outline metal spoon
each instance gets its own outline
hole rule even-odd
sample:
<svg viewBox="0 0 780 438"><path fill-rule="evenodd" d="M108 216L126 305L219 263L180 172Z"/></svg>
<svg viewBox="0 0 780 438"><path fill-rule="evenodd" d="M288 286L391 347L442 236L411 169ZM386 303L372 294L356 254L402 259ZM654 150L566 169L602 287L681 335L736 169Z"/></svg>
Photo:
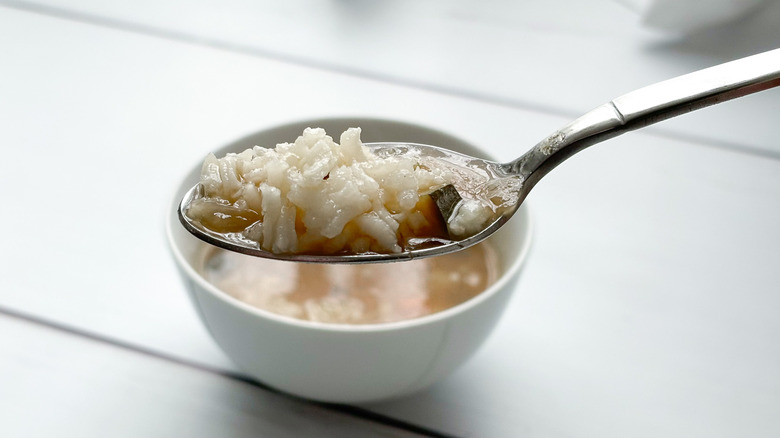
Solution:
<svg viewBox="0 0 780 438"><path fill-rule="evenodd" d="M366 263L400 261L445 254L471 246L487 238L509 220L537 182L559 164L585 148L630 131L708 106L775 87L780 86L780 48L771 51L719 65L648 86L626 94L598 107L551 134L516 160L506 163L499 163L465 156L435 146L400 143L367 143L377 153L392 153L400 149L415 148L427 155L442 156L457 156L469 166L481 168L497 178L519 178L522 182L518 191L516 204L502 213L499 217L482 231L468 238L434 247L389 254L370 253L342 255L276 254L262 249L252 242L226 240L221 234L211 232L189 218L186 213L189 204L200 195L201 189L198 184L186 193L178 209L179 218L186 229L199 238L209 243L232 251L271 259L321 263ZM457 197L441 196L437 204L441 212L451 211Z"/></svg>

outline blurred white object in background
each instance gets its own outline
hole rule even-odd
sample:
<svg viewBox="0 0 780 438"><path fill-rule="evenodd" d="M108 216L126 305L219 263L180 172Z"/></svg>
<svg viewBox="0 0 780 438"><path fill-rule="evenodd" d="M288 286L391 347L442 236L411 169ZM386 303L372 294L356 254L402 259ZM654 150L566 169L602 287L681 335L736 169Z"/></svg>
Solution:
<svg viewBox="0 0 780 438"><path fill-rule="evenodd" d="M642 18L641 23L646 27L678 33L690 33L732 21L744 16L767 0L618 0L639 14Z"/></svg>

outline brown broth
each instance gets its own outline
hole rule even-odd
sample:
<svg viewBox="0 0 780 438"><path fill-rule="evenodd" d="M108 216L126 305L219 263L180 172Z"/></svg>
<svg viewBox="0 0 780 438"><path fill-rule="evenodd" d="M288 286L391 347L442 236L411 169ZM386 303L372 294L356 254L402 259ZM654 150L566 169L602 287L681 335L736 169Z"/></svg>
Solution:
<svg viewBox="0 0 780 438"><path fill-rule="evenodd" d="M395 263L348 265L308 264L277 261L248 256L208 246L204 253L203 262L199 270L206 280L233 297L252 306L279 314L299 319L329 323L350 324L372 324L411 319L442 311L462 303L482 292L496 280L500 274L495 250L487 241L473 247L448 255Z"/></svg>

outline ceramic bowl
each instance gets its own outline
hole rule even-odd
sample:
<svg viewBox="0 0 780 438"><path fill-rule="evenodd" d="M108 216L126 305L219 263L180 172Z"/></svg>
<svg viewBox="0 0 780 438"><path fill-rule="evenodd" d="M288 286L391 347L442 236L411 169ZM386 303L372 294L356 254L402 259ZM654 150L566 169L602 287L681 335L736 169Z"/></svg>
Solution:
<svg viewBox="0 0 780 438"><path fill-rule="evenodd" d="M197 313L220 348L248 375L269 386L297 396L320 401L346 403L370 402L399 397L423 389L445 377L466 361L486 339L505 309L528 255L531 238L531 230L528 210L525 206L491 239L498 254L501 275L497 282L475 297L461 304L438 313L399 322L365 325L349 325L309 322L279 315L250 306L217 289L199 274L198 267L207 245L189 234L179 223L175 208L185 191L197 183L201 166L196 166L182 181L175 194L167 221L168 241L174 258ZM418 125L395 121L359 118L307 120L265 129L213 151L218 156L259 145L273 147L278 143L292 141L307 127L322 127L335 138L348 127L361 126L363 142L398 141L438 145L476 156L486 156L485 152L451 135Z"/></svg>

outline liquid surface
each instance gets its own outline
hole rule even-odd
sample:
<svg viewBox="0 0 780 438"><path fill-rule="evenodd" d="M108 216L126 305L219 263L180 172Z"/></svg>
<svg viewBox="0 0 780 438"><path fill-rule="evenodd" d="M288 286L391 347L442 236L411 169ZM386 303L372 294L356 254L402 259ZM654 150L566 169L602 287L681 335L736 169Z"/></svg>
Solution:
<svg viewBox="0 0 780 438"><path fill-rule="evenodd" d="M468 249L448 255L399 263L347 265L307 264L276 261L248 256L212 247L206 247L200 272L206 280L233 297L252 306L285 316L317 322L345 324L376 324L411 319L442 311L462 303L482 292L499 278L497 254L488 241Z"/></svg>

